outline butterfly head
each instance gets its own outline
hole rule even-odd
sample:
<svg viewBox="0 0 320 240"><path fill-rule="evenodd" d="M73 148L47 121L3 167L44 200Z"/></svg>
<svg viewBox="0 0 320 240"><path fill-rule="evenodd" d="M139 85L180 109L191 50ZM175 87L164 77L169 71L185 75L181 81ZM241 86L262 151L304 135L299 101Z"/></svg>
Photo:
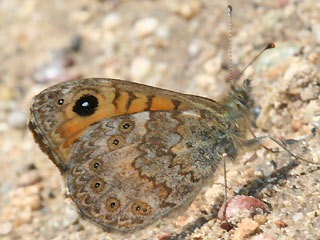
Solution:
<svg viewBox="0 0 320 240"><path fill-rule="evenodd" d="M245 79L242 87L237 87L233 85L231 85L231 93L230 97L231 102L235 103L237 107L243 110L246 110L251 108L253 104L253 102L251 98L251 90L252 90L251 86L251 82L249 79Z"/></svg>

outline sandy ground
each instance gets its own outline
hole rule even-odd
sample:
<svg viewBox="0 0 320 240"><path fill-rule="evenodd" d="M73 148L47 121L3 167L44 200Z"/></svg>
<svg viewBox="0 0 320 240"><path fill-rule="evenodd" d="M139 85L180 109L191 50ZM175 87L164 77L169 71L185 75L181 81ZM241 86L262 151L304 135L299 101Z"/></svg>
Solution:
<svg viewBox="0 0 320 240"><path fill-rule="evenodd" d="M32 97L43 89L55 83L81 77L105 77L125 79L182 92L218 99L228 92L227 75L228 53L226 1L211 0L192 0L188 1L170 0L100 0L84 1L0 0L0 170L0 239L212 239L246 239L263 232L265 239L320 239L320 168L315 165L294 161L282 150L278 153L270 153L263 149L251 150L241 156L234 162L228 162L229 196L240 194L252 195L266 202L269 208L249 237L239 236L241 226L228 232L222 229L216 217L223 200L223 174L217 170L215 184L198 197L186 213L175 219L165 219L142 231L126 236L112 235L80 218L71 204L65 199L62 180L58 170L38 148L26 126ZM320 2L316 0L301 1L285 0L242 0L233 2L233 58L236 72L240 70L270 41L277 45L276 49L268 51L246 71L245 76L253 80L253 90L256 101L257 127L252 129L256 135L267 133L279 139L296 139L287 146L292 151L314 161L320 162L320 76ZM266 141L265 146L276 147Z"/></svg>

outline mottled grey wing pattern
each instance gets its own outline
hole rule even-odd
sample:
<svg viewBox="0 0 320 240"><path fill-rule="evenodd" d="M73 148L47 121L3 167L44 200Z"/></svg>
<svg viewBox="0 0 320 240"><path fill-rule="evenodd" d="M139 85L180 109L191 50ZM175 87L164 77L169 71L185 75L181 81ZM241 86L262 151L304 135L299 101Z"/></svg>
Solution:
<svg viewBox="0 0 320 240"><path fill-rule="evenodd" d="M148 225L178 208L188 206L205 183L213 174L219 161L217 143L214 139L217 132L213 125L215 121L210 118L211 114L207 112L205 114L199 110L189 110L187 111L160 111L136 113L103 120L92 125L81 138L77 140L74 147L67 176L67 183L71 197L84 216L101 225L108 231L116 231L125 232L134 231Z"/></svg>

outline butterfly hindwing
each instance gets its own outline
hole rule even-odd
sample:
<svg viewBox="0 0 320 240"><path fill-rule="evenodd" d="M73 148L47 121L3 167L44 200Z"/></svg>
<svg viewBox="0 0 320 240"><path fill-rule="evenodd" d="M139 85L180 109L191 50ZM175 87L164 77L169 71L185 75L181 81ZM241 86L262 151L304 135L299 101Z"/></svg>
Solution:
<svg viewBox="0 0 320 240"><path fill-rule="evenodd" d="M176 111L170 112L160 111L158 112L142 112L103 120L91 126L86 132L75 144L70 163L70 173L68 173L67 182L71 197L82 211L83 215L95 221L109 231L131 231L143 227L168 214L175 209L183 207L193 199L208 178L211 177L216 167L216 156L214 152L206 150L212 147L203 137L203 133L208 130L204 119L195 111ZM202 128L198 127L199 122L203 123Z"/></svg>

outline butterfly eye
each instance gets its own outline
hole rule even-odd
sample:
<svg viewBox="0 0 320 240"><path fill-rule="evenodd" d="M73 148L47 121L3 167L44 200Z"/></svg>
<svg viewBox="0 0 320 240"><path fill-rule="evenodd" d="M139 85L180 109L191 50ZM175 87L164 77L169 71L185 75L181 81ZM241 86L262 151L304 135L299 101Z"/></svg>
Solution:
<svg viewBox="0 0 320 240"><path fill-rule="evenodd" d="M58 105L63 105L64 103L64 99L60 99L57 101Z"/></svg>
<svg viewBox="0 0 320 240"><path fill-rule="evenodd" d="M96 109L98 106L98 100L95 96L91 95L84 95L78 99L73 107L73 112L77 113L80 116L89 116L95 113Z"/></svg>
<svg viewBox="0 0 320 240"><path fill-rule="evenodd" d="M243 105L246 105L247 104L249 99L248 100L248 96L246 92L244 91L239 91L235 93L235 97L237 101Z"/></svg>

